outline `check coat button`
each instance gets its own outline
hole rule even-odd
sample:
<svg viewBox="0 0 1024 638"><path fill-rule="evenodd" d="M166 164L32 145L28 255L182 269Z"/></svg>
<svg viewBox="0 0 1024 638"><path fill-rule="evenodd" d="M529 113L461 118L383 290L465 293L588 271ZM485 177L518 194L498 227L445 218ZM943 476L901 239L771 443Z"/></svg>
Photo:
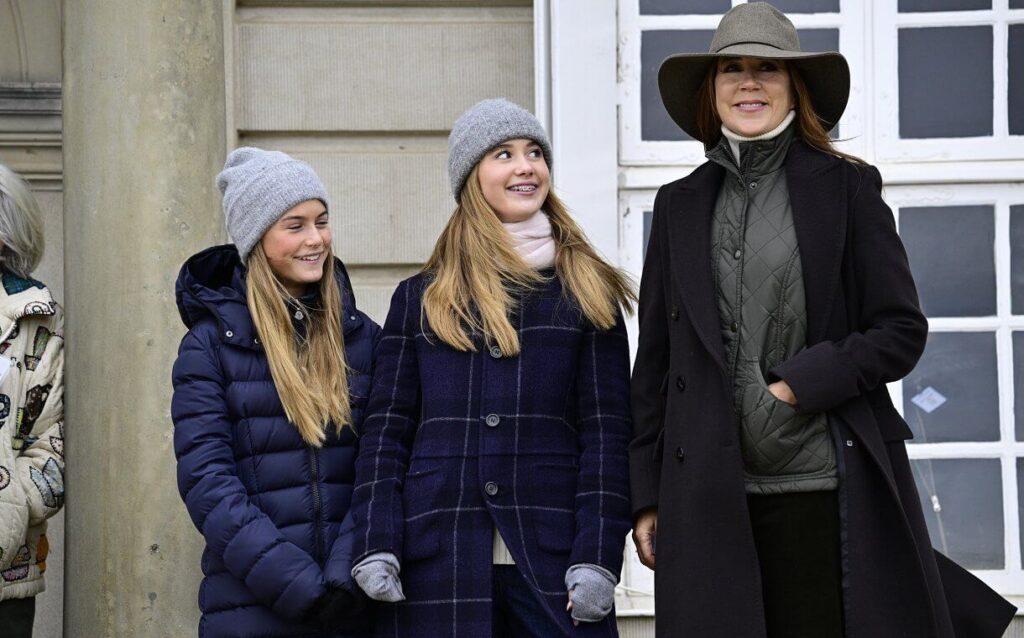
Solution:
<svg viewBox="0 0 1024 638"><path fill-rule="evenodd" d="M490 346L489 353L492 358L499 359L502 357L502 352L499 346Z"/></svg>
<svg viewBox="0 0 1024 638"><path fill-rule="evenodd" d="M486 494L490 496L496 496L499 490L498 485L494 482L487 482L484 487Z"/></svg>
<svg viewBox="0 0 1024 638"><path fill-rule="evenodd" d="M500 422L500 417L495 414L490 414L486 416L485 421L486 425L490 427L496 427Z"/></svg>

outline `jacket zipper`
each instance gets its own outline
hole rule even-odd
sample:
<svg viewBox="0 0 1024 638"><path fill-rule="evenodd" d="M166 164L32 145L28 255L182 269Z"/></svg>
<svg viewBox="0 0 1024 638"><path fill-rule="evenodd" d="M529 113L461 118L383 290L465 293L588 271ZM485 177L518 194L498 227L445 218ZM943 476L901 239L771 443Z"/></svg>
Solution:
<svg viewBox="0 0 1024 638"><path fill-rule="evenodd" d="M322 563L323 553L323 543L321 527L321 501L319 487L318 456L315 448L309 447L310 466L314 513L315 555L314 557L318 563Z"/></svg>

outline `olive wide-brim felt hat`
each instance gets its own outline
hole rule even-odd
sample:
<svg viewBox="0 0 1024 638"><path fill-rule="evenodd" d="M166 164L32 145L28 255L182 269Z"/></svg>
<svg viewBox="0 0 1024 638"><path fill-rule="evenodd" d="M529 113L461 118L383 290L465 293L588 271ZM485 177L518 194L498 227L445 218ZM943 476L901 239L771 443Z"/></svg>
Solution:
<svg viewBox="0 0 1024 638"><path fill-rule="evenodd" d="M699 89L715 60L722 57L752 57L783 60L798 69L810 96L815 111L829 130L838 122L848 102L850 86L850 72L845 58L838 52L801 52L797 30L783 12L764 2L753 2L739 5L724 15L713 37L708 53L678 54L665 58L660 67L658 77L659 89L665 108L677 125L695 139L700 139L697 123L697 98Z"/></svg>

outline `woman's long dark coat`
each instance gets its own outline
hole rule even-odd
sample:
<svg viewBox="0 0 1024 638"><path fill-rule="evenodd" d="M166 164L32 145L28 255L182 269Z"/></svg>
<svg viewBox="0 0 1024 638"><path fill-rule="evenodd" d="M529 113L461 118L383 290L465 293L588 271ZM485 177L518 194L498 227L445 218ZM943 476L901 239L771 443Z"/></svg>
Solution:
<svg viewBox="0 0 1024 638"><path fill-rule="evenodd" d="M905 449L910 430L894 408L884 385L911 372L925 346L927 327L892 213L880 196L881 180L877 170L832 157L796 141L789 151L785 168L805 277L809 347L769 372L769 380L786 379L804 411L827 411L839 452L844 606L848 638L909 637L998 637L1012 618L1013 608L975 577L932 549ZM738 437L711 272L710 229L715 201L725 174L723 168L708 162L685 178L659 189L641 286L639 347L633 374L634 439L631 445L631 476L634 513L657 507L656 588L657 636L763 638L765 632L759 568L747 510Z"/></svg>

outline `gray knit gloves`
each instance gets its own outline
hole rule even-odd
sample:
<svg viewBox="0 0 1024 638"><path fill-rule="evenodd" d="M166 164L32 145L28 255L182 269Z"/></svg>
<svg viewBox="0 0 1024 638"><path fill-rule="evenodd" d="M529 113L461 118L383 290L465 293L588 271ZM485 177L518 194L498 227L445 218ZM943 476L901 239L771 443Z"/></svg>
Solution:
<svg viewBox="0 0 1024 638"><path fill-rule="evenodd" d="M400 565L396 556L388 552L378 552L367 556L354 566L351 573L359 587L372 599L383 602L397 602L405 600L404 595L399 577Z"/></svg>
<svg viewBox="0 0 1024 638"><path fill-rule="evenodd" d="M575 620L583 622L597 622L602 620L611 612L614 602L614 591L617 581L614 575L608 570L597 565L582 563L572 566L566 571L565 584L568 591L572 592L572 599L571 617Z"/></svg>

